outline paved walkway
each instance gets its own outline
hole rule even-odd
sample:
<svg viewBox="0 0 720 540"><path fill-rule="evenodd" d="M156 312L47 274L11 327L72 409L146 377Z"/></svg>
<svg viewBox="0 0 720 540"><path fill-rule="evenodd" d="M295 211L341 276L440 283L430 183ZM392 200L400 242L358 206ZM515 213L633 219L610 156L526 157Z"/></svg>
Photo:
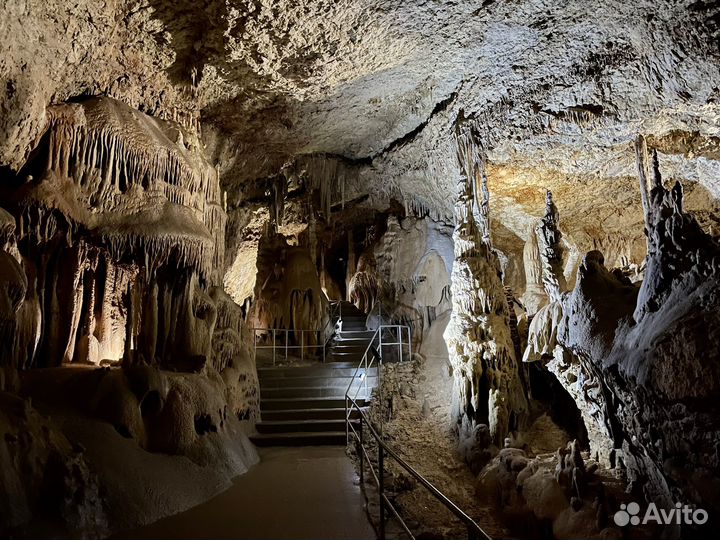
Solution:
<svg viewBox="0 0 720 540"><path fill-rule="evenodd" d="M364 498L357 483L357 475L343 447L331 446L293 448L272 447L259 449L261 462L244 475L237 478L231 488L206 503L138 530L119 534L118 538L137 539L305 539L371 540L377 538L364 510Z"/></svg>

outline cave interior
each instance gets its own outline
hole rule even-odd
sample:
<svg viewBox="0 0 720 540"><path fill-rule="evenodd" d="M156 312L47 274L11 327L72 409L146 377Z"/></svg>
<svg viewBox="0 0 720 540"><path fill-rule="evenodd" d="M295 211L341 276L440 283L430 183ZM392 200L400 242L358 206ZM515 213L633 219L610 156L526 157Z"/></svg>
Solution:
<svg viewBox="0 0 720 540"><path fill-rule="evenodd" d="M126 2L11 0L0 5L0 534L1 538L618 538L710 538L720 524L720 2L705 0L606 1L488 0L483 2L370 0L133 0Z"/></svg>

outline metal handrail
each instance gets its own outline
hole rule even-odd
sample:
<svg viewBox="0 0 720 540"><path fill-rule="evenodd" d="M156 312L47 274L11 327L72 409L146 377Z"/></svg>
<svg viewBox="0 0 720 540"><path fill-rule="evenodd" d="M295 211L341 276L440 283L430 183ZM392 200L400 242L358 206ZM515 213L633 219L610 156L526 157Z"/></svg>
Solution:
<svg viewBox="0 0 720 540"><path fill-rule="evenodd" d="M256 327L252 328L253 334L253 345L255 350L262 349L273 349L273 366L276 363L276 349L284 349L285 353L285 360L288 360L288 353L290 349L300 349L301 353L301 361L305 357L305 349L318 349L322 348L323 358L323 363L325 362L327 345L335 334L334 327L332 332L328 333L328 328L333 326L333 320L339 308L341 314L342 309L339 302L330 302L330 314L323 329L300 329L274 328L266 328ZM272 336L272 345L258 345L257 339L258 331ZM318 333L318 343L314 345L305 344L304 337L306 333ZM300 337L301 341L300 345L289 345L289 335L291 332L295 334L300 333ZM278 347L277 336L285 334L285 340Z"/></svg>
<svg viewBox="0 0 720 540"><path fill-rule="evenodd" d="M285 353L285 360L288 360L288 353L290 349L300 349L301 353L301 360L305 359L305 349L317 349L325 347L320 343L322 330L312 329L303 330L301 329L288 329L264 328L252 327L253 337L253 345L255 350L262 349L273 349L273 365L275 365L276 359L276 349L284 349ZM258 344L257 336L258 332L265 333L272 336L272 343L268 345ZM318 343L313 345L306 343L305 336L306 333L318 334ZM300 345L289 345L289 339L290 333L296 334L300 334ZM277 344L277 337L284 334L284 343Z"/></svg>
<svg viewBox="0 0 720 540"><path fill-rule="evenodd" d="M364 464L366 460L378 489L380 513L379 538L385 540L385 521L386 507L390 509L410 538L416 539L395 507L385 493L384 480L384 467L385 457L388 456L393 459L459 519L466 525L468 540L491 540L490 536L470 517L429 481L419 473L386 444L355 399L350 398L346 393L346 400L350 401L353 410L358 410L360 420L359 431L357 431L350 421L347 421L353 434L359 443L360 459L360 484L364 486ZM378 445L378 473L374 470L370 458L363 442L363 425L366 425L370 433Z"/></svg>
<svg viewBox="0 0 720 540"><path fill-rule="evenodd" d="M359 381L363 382L366 397L368 393L367 376L368 370L373 367L376 357L379 359L379 364L382 364L384 346L398 346L398 358L401 363L403 360L403 331L407 331L407 343L409 351L408 357L412 359L412 342L410 328L402 325L379 325L369 342L359 363L349 382L346 392L346 402L345 406L346 422L346 444L349 444L349 424L351 412L348 406L348 399L353 385L358 377L361 369L365 369ZM382 336L383 330L390 328L397 330L398 341L388 343L388 342L383 343ZM363 385L357 385L353 399L357 399ZM378 347L375 351L374 344L377 338L378 342Z"/></svg>
<svg viewBox="0 0 720 540"><path fill-rule="evenodd" d="M328 344L335 335L335 325L334 320L335 314L339 312L339 320L342 320L342 301L331 301L330 304L331 307L329 317L323 329L323 334L325 334L325 339L323 345L323 364L326 359L326 352ZM328 328L332 328L332 332L327 332Z"/></svg>
<svg viewBox="0 0 720 540"><path fill-rule="evenodd" d="M368 344L361 360L352 377L345 394L346 444L350 444L351 433L358 442L360 458L360 483L364 486L364 464L366 459L379 493L380 521L380 540L385 540L385 523L386 507L390 509L410 538L414 540L414 536L396 508L385 494L384 485L384 459L386 454L392 458L466 525L468 540L491 540L489 536L464 512L437 488L414 469L390 448L389 448L357 402L362 385L358 385L352 398L350 394L361 369L364 369L360 381L364 382L365 394L367 398L367 384L368 372L378 360L378 379L380 380L383 358L382 351L383 345L398 345L400 349L399 358L402 362L403 330L407 330L407 343L409 347L409 357L412 358L412 341L409 327L401 325L384 325L380 324ZM378 444L378 474L374 470L363 441L363 424L367 425L371 434ZM398 329L398 342L382 343L382 331L388 328ZM351 419L354 410L358 410L360 421L359 431L356 430ZM377 339L379 347L375 349L374 344Z"/></svg>
<svg viewBox="0 0 720 540"><path fill-rule="evenodd" d="M381 325L382 323L382 309L384 305L386 313L392 312L384 304L381 300L376 300L373 305L370 311L367 313L366 320L368 320L374 313L377 309L377 314Z"/></svg>
<svg viewBox="0 0 720 540"><path fill-rule="evenodd" d="M398 346L398 358L401 363L403 360L403 345L407 344L409 348L408 358L412 358L412 344L410 330L409 326L397 325L379 325L367 345L360 362L353 375L347 389L347 393L354 383L359 371L364 365L366 370L370 367L368 364L368 355L373 352L374 344L377 338L378 344L377 351L381 362L383 355L383 347L392 346ZM383 342L382 337L382 330L392 329L397 330L397 341L387 342ZM403 341L403 334L405 330L407 333L407 341ZM372 360L370 360L370 364L374 362L374 355Z"/></svg>

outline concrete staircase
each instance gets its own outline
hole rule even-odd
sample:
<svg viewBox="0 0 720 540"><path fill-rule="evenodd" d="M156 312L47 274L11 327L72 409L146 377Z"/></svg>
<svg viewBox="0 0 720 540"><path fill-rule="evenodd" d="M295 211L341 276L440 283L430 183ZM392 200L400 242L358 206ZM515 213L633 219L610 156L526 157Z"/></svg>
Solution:
<svg viewBox="0 0 720 540"><path fill-rule="evenodd" d="M366 329L366 318L368 317L353 304L349 302L341 302L340 312L342 313L342 325L341 330L337 332L329 344L326 358L326 362L353 362L356 367L360 361L368 345L375 332Z"/></svg>
<svg viewBox="0 0 720 540"><path fill-rule="evenodd" d="M342 306L342 331L337 334L329 345L326 362L308 366L259 367L261 421L256 424L257 433L250 438L258 446L345 444L345 392L374 333L365 331L365 315L351 304L344 302ZM377 366L366 371L361 369L350 390L359 389L358 402L361 406L366 406L377 383ZM364 374L366 381L359 377Z"/></svg>

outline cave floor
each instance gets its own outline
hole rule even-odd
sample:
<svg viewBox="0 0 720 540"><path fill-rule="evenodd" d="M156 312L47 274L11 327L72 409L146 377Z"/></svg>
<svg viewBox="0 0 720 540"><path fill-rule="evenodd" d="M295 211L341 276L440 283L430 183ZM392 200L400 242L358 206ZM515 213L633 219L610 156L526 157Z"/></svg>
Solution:
<svg viewBox="0 0 720 540"><path fill-rule="evenodd" d="M139 529L119 534L116 538L137 539L199 539L375 539L376 535L367 518L364 507L365 503L354 468L342 446L318 446L314 447L274 447L257 449L262 461L247 473L235 479L231 488L203 504Z"/></svg>

